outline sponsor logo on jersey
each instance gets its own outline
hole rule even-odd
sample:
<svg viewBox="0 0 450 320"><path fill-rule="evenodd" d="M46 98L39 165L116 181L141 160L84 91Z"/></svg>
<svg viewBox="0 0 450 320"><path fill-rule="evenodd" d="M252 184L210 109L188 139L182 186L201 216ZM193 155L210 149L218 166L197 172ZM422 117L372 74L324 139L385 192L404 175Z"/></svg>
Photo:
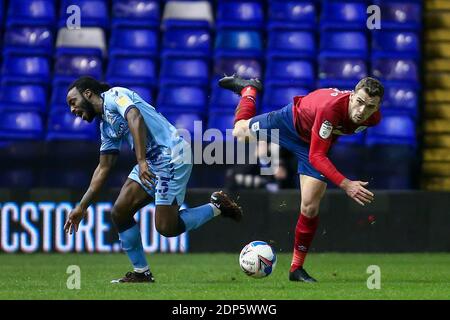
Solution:
<svg viewBox="0 0 450 320"><path fill-rule="evenodd" d="M125 96L121 96L117 98L116 97L115 101L120 107L124 108L129 106L129 99Z"/></svg>
<svg viewBox="0 0 450 320"><path fill-rule="evenodd" d="M251 129L254 133L255 132L259 131L260 127L260 125L259 121L254 123L253 123L251 127Z"/></svg>
<svg viewBox="0 0 450 320"><path fill-rule="evenodd" d="M333 127L330 121L325 120L322 124L319 131L319 136L324 139L325 139L329 138L333 130Z"/></svg>

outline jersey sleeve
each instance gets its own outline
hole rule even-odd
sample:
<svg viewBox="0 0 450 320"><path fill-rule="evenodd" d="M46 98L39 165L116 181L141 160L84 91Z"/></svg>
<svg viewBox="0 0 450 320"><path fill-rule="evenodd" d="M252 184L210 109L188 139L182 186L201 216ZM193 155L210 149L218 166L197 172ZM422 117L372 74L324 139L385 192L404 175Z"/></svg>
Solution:
<svg viewBox="0 0 450 320"><path fill-rule="evenodd" d="M118 138L114 138L107 134L107 133L103 126L103 121L100 125L101 139L100 154L119 154L121 148L122 140Z"/></svg>
<svg viewBox="0 0 450 320"><path fill-rule="evenodd" d="M332 129L338 125L340 117L334 110L325 110L316 115L311 134L311 139L309 155L309 160L313 167L316 169L338 187L345 178L336 168L327 155L332 143Z"/></svg>
<svg viewBox="0 0 450 320"><path fill-rule="evenodd" d="M131 93L116 89L113 88L112 93L111 101L112 99L113 108L117 110L122 116L126 121L127 112L128 113L131 109L136 107L133 102L132 100Z"/></svg>

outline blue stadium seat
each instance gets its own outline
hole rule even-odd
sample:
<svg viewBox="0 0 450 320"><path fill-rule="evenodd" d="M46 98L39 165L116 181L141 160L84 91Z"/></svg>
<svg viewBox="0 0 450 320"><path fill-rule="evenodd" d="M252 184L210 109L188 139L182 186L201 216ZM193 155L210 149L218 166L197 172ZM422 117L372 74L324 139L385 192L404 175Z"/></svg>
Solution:
<svg viewBox="0 0 450 320"><path fill-rule="evenodd" d="M172 86L168 85L160 88L157 100L156 110L164 113L169 111L172 112L176 111L186 113L192 112L201 114L205 112L207 105L207 91L201 87L185 85L183 86Z"/></svg>
<svg viewBox="0 0 450 320"><path fill-rule="evenodd" d="M0 22L1 26L4 26L5 10L6 9L5 4L5 0L0 0Z"/></svg>
<svg viewBox="0 0 450 320"><path fill-rule="evenodd" d="M229 1L223 2L219 1L217 7L216 24L216 28L220 29L227 28L254 29L260 29L263 27L264 19L264 13L262 3L255 1Z"/></svg>
<svg viewBox="0 0 450 320"><path fill-rule="evenodd" d="M8 28L16 26L43 26L52 27L56 18L56 13L55 2L51 0L15 0L9 2L6 25Z"/></svg>
<svg viewBox="0 0 450 320"><path fill-rule="evenodd" d="M292 59L274 58L276 59L270 59L267 63L266 73L265 77L266 81L277 81L277 83L295 86L299 86L307 88L312 88L315 84L315 74L314 67L312 62L306 60Z"/></svg>
<svg viewBox="0 0 450 320"><path fill-rule="evenodd" d="M224 74L231 75L235 73L242 77L247 78L261 78L263 73L262 67L260 61L256 59L240 58L221 58L215 59L214 64L214 81L220 79Z"/></svg>
<svg viewBox="0 0 450 320"><path fill-rule="evenodd" d="M0 140L39 140L43 138L43 134L44 130L43 121L40 114L36 112L5 111L0 118Z"/></svg>
<svg viewBox="0 0 450 320"><path fill-rule="evenodd" d="M162 53L162 57L177 56L200 57L206 58L210 55L212 44L211 36L209 31L205 29L192 29L174 28L166 31L163 35L162 46L163 44Z"/></svg>
<svg viewBox="0 0 450 320"><path fill-rule="evenodd" d="M209 82L209 68L208 61L201 59L184 58L180 57L181 58L165 58L162 62L160 73L160 85L173 84L187 84L201 86L206 86Z"/></svg>
<svg viewBox="0 0 450 320"><path fill-rule="evenodd" d="M205 125L203 121L202 115L198 113L189 113L177 111L168 111L163 114L169 122L177 128L182 136L186 137L181 130L183 129L188 131L191 136L191 141L194 141L194 134L201 139L203 132L200 128L204 130ZM202 121L201 126L197 125L197 130L195 124L196 121Z"/></svg>
<svg viewBox="0 0 450 320"><path fill-rule="evenodd" d="M96 121L89 123L76 116L71 113L68 106L65 108L52 108L49 114L46 139L47 141L62 140L86 140L97 141L99 140L98 127L98 122Z"/></svg>
<svg viewBox="0 0 450 320"><path fill-rule="evenodd" d="M380 30L372 33L372 58L410 58L419 59L421 49L420 38L416 32L402 31L388 31Z"/></svg>
<svg viewBox="0 0 450 320"><path fill-rule="evenodd" d="M355 59L335 59L328 58L319 60L319 78L318 87L336 87L340 89L353 89L359 80L367 76L367 66L365 60Z"/></svg>
<svg viewBox="0 0 450 320"><path fill-rule="evenodd" d="M418 73L418 65L414 60L410 59L387 59L379 58L381 59L374 58L376 59L372 59L372 74L376 77L383 81L388 81L392 82L392 84L397 82L402 83L406 83L418 86L420 81Z"/></svg>
<svg viewBox="0 0 450 320"><path fill-rule="evenodd" d="M231 111L231 112L235 110L240 100L240 96L229 90L226 90L218 86L217 80L211 83L211 96L209 102L209 109L210 111L214 110L219 111Z"/></svg>
<svg viewBox="0 0 450 320"><path fill-rule="evenodd" d="M87 27L97 27L105 29L109 29L109 11L108 4L106 0L61 0L60 13L59 27L65 27L68 19L70 15L66 13L68 6L78 6L81 10L80 14L81 16L81 22L82 26Z"/></svg>
<svg viewBox="0 0 450 320"><path fill-rule="evenodd" d="M382 121L376 126L368 130L366 138L366 144L370 146L377 145L407 145L413 147L417 146L416 135L416 129L414 120L410 117L395 113L391 113L384 109Z"/></svg>
<svg viewBox="0 0 450 320"><path fill-rule="evenodd" d="M135 85L131 84L132 85L127 85L127 88L131 90L136 92L142 99L153 106L155 106L155 102L156 100L154 96L154 92L153 92L152 88L144 86Z"/></svg>
<svg viewBox="0 0 450 320"><path fill-rule="evenodd" d="M108 81L108 84L112 87L125 87L131 90L136 92L143 100L150 104L154 106L155 100L156 100L154 94L154 87L145 85L139 84L134 83L132 78L128 78L130 79L114 79L120 81L118 82L112 82Z"/></svg>
<svg viewBox="0 0 450 320"><path fill-rule="evenodd" d="M214 24L214 15L211 2L209 1L167 1L164 6L161 27L164 30L168 30L172 28L201 29L210 29Z"/></svg>
<svg viewBox="0 0 450 320"><path fill-rule="evenodd" d="M53 81L52 84L51 89L50 104L51 106L60 105L67 106L66 98L67 94L67 90L70 84L70 81L66 80L68 81Z"/></svg>
<svg viewBox="0 0 450 320"><path fill-rule="evenodd" d="M190 29L209 30L212 28L209 22L204 20L190 20L170 19L164 19L161 25L163 30L165 31L173 29Z"/></svg>
<svg viewBox="0 0 450 320"><path fill-rule="evenodd" d="M86 57L84 56L92 57L98 60L103 61L103 57L101 48L83 47L57 47L55 51L55 55L57 60L59 57L68 57L81 56Z"/></svg>
<svg viewBox="0 0 450 320"><path fill-rule="evenodd" d="M103 70L102 61L99 57L95 55L77 54L62 54L57 56L55 60L54 71L55 75L54 80L58 81L69 82L81 76L88 75L94 77L98 79L102 78Z"/></svg>
<svg viewBox="0 0 450 320"><path fill-rule="evenodd" d="M317 22L315 1L286 1L280 0L278 1L270 1L268 9L268 20L269 18L268 29L271 30L281 28L285 29L306 30L312 30L316 28Z"/></svg>
<svg viewBox="0 0 450 320"><path fill-rule="evenodd" d="M263 44L261 35L258 31L236 30L222 30L217 32L215 43L215 57L241 57L256 58L261 57L263 50Z"/></svg>
<svg viewBox="0 0 450 320"><path fill-rule="evenodd" d="M381 24L383 30L413 30L420 31L422 24L422 6L421 1L400 1L396 0L390 1L385 1L375 0L374 3L380 6L381 12Z"/></svg>
<svg viewBox="0 0 450 320"><path fill-rule="evenodd" d="M400 84L396 85L387 83L389 84L385 88L385 94L382 103L382 110L394 111L408 115L414 118L418 118L418 91L413 87L404 84Z"/></svg>
<svg viewBox="0 0 450 320"><path fill-rule="evenodd" d="M112 7L112 18L113 20L112 25L113 29L119 26L150 27L154 28L159 27L160 21L160 0L114 0Z"/></svg>
<svg viewBox="0 0 450 320"><path fill-rule="evenodd" d="M112 30L109 44L110 52L110 57L117 55L142 57L153 57L157 55L159 46L158 31L154 29L123 27L117 27Z"/></svg>
<svg viewBox="0 0 450 320"><path fill-rule="evenodd" d="M105 32L103 29L96 27L82 27L84 28L71 30L67 28L61 28L58 30L56 44L56 55L94 55L100 58L107 55L107 41L105 38Z"/></svg>
<svg viewBox="0 0 450 320"><path fill-rule="evenodd" d="M316 40L313 32L298 30L284 30L271 30L268 35L267 55L269 58L278 57L288 57L300 59L311 59L315 58L316 52Z"/></svg>
<svg viewBox="0 0 450 320"><path fill-rule="evenodd" d="M366 12L367 8L367 4L363 1L353 1L327 0L323 3L321 14L320 24L321 30L340 30L344 29L349 30L364 30L366 27L366 23L368 16Z"/></svg>
<svg viewBox="0 0 450 320"><path fill-rule="evenodd" d="M4 48L3 53L4 55L15 54L40 55L53 56L54 38L51 28L47 27L38 27L18 26L6 28L4 39Z"/></svg>
<svg viewBox="0 0 450 320"><path fill-rule="evenodd" d="M36 85L24 85L5 85L0 87L0 110L30 111L45 113L46 111L46 106L47 102L46 91L42 86Z"/></svg>
<svg viewBox="0 0 450 320"><path fill-rule="evenodd" d="M6 84L17 83L48 85L50 77L50 65L47 58L39 56L7 55L9 56L4 57L2 71L2 83Z"/></svg>
<svg viewBox="0 0 450 320"><path fill-rule="evenodd" d="M308 89L296 86L286 85L280 85L269 81L265 83L261 114L264 113L280 109L289 104L289 103L293 103L293 98L296 96L303 96L311 92Z"/></svg>
<svg viewBox="0 0 450 320"><path fill-rule="evenodd" d="M217 129L221 132L222 132L224 139L226 136L226 130L232 130L234 126L234 112L219 112L213 111L215 112L210 112L208 118L208 124L207 128L210 129ZM232 139L232 135L228 138Z"/></svg>
<svg viewBox="0 0 450 320"><path fill-rule="evenodd" d="M409 189L413 188L413 177L416 177L419 168L418 163L419 158L416 148L408 143L401 142L387 143L378 140L366 148L367 156L370 161L366 161L364 165L365 175L369 177L371 188L380 189ZM368 135L369 135L372 128L369 128Z"/></svg>
<svg viewBox="0 0 450 320"><path fill-rule="evenodd" d="M320 50L321 48L320 57L323 58L347 58L366 59L368 55L368 44L366 35L364 32L354 31L326 31L321 33L320 42Z"/></svg>
<svg viewBox="0 0 450 320"><path fill-rule="evenodd" d="M155 86L156 82L156 66L154 60L148 58L117 56L111 58L109 62L106 75L107 79L107 82L116 83L126 83L131 82L135 85L151 86Z"/></svg>

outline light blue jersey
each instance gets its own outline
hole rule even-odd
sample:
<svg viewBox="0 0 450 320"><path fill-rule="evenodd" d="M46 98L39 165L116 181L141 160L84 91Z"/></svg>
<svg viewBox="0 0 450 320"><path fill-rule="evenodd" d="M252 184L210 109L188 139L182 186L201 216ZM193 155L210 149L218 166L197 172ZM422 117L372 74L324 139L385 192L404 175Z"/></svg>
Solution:
<svg viewBox="0 0 450 320"><path fill-rule="evenodd" d="M139 169L136 164L129 176L129 178L139 183L155 200L155 205L171 205L175 200L180 206L184 200L186 185L189 179L192 168L191 162L184 161L183 152L190 151L190 146L179 135L175 127L152 106L143 100L136 92L120 87L114 87L100 95L104 99L103 108L103 113L100 125L101 139L100 151L102 154L119 153L123 141L126 140L134 151L134 145L133 138L126 119L127 113L134 107L138 109L146 125L147 131L146 144L145 148L147 161L150 169L157 177L156 190L146 188L139 179Z"/></svg>

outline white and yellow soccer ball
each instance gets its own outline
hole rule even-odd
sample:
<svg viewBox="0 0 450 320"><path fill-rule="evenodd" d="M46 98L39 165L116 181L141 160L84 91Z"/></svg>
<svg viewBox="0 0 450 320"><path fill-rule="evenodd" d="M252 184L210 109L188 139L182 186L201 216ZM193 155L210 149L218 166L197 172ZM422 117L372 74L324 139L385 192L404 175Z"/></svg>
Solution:
<svg viewBox="0 0 450 320"><path fill-rule="evenodd" d="M254 278L261 278L269 276L275 268L277 262L277 258L275 253L272 247L263 241L252 241L244 247L241 251L239 258L239 263L240 267L245 274Z"/></svg>

